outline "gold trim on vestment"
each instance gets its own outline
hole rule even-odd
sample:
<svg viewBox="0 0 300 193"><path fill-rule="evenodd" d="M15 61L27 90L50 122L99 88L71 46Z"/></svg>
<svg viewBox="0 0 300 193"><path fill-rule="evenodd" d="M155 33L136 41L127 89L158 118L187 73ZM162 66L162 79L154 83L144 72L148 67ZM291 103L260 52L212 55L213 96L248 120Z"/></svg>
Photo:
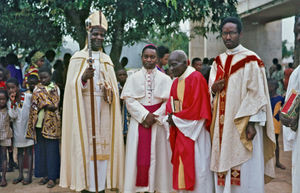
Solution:
<svg viewBox="0 0 300 193"><path fill-rule="evenodd" d="M86 187L88 187L87 180L86 163L85 150L84 146L83 133L82 134L83 129L82 128L81 117L79 104L78 91L78 79L82 69L85 62L85 59L84 59L81 64L79 73L78 74L76 80L76 86L75 84L76 92L76 100L78 116L79 130L80 134L80 138L82 150L83 155L84 169L85 177L85 181Z"/></svg>
<svg viewBox="0 0 300 193"><path fill-rule="evenodd" d="M178 175L178 188L181 189L185 189L186 187L185 182L184 167L181 157L182 156L179 156L179 160Z"/></svg>
<svg viewBox="0 0 300 193"><path fill-rule="evenodd" d="M212 145L213 141L214 131L215 123L217 115L217 110L219 98L219 93L220 92L216 93L215 99L213 103L213 107L212 120L210 127L210 131L211 143Z"/></svg>
<svg viewBox="0 0 300 193"><path fill-rule="evenodd" d="M96 157L96 160L109 160L110 156L109 154L105 154L101 155L99 153ZM91 157L91 160L94 160L93 154Z"/></svg>
<svg viewBox="0 0 300 193"><path fill-rule="evenodd" d="M252 140L247 140L246 135L246 129L249 122L250 116L245 116L247 117L242 117L234 120L235 125L240 135L240 139L243 144L245 147L246 148L251 152L253 151L253 147Z"/></svg>
<svg viewBox="0 0 300 193"><path fill-rule="evenodd" d="M112 135L111 151L111 169L110 167L111 171L111 185L113 188L113 169L114 165L113 167L114 153L114 147L115 143L114 145L115 131L115 110L116 102L115 98L116 100L115 92L113 92L112 105L112 133L111 137Z"/></svg>

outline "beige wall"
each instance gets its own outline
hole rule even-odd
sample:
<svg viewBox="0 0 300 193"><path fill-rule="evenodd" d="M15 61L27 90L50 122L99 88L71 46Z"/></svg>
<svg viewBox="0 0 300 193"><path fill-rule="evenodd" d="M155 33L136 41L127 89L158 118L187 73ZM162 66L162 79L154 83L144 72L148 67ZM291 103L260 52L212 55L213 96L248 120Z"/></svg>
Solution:
<svg viewBox="0 0 300 193"><path fill-rule="evenodd" d="M267 70L272 63L272 59L275 57L281 60L282 56L282 33L281 20L265 24L257 24L247 23L247 21L243 21L244 28L241 40L243 46L257 53L265 63ZM189 48L190 58L199 57L203 59L203 57L215 57L221 53L225 51L225 47L223 43L221 37L217 38L218 34L208 34L207 38L197 36L193 39L190 42Z"/></svg>

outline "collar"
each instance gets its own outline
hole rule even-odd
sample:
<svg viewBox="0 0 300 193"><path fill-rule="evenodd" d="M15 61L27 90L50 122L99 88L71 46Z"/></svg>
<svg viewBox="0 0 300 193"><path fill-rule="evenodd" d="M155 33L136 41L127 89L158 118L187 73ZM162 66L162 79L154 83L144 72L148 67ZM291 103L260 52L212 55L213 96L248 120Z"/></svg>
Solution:
<svg viewBox="0 0 300 193"><path fill-rule="evenodd" d="M189 66L188 66L184 73L179 77L177 78L180 80L187 78L190 74L194 72L195 70L193 67Z"/></svg>
<svg viewBox="0 0 300 193"><path fill-rule="evenodd" d="M234 55L241 52L246 51L246 47L245 49L240 43L238 46L232 49L227 49L226 52L227 55Z"/></svg>
<svg viewBox="0 0 300 193"><path fill-rule="evenodd" d="M155 74L157 72L157 68L156 67L152 69L145 69L143 66L142 69L143 74L148 74L146 73L151 74Z"/></svg>

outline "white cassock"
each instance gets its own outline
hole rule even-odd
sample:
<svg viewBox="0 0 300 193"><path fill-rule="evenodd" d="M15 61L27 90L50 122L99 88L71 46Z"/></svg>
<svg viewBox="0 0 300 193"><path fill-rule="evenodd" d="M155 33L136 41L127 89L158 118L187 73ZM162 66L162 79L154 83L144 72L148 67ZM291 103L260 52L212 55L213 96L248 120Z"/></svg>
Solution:
<svg viewBox="0 0 300 193"><path fill-rule="evenodd" d="M166 129L162 126L162 121L165 114L165 105L169 95L172 82L169 77L155 68L152 70L147 70L144 68L130 76L128 78L124 86L121 97L126 101L127 108L131 116L130 124L128 129L126 149L125 170L124 193L145 192L154 192L167 193L172 191L172 177L171 154L170 146L168 142ZM153 113L154 114L159 116L156 123L152 125L151 138L151 148L149 176L149 182L147 187L136 187L137 159L138 135L139 137L138 125L144 121L149 112L143 107L158 104L163 103L160 108Z"/></svg>
<svg viewBox="0 0 300 193"><path fill-rule="evenodd" d="M292 192L295 193L299 193L300 191L300 139L299 128L300 124L300 120L299 118L298 126L298 130L295 132L288 127L284 126L283 127L283 137L284 151L291 151L292 149ZM292 90L293 89L297 91L299 94L300 90L300 66L298 66L293 72L290 77L286 95L286 99L290 94Z"/></svg>
<svg viewBox="0 0 300 193"><path fill-rule="evenodd" d="M225 69L225 63L230 62L230 68L226 94L226 99L224 107L225 113L223 117L219 113L220 105L219 100L216 107L216 119L213 132L213 137L211 161L211 170L214 171L215 185L215 189L216 193L264 193L264 174L274 178L274 159L275 137L270 103L265 72L261 61L255 53L240 45L235 48L227 51L219 56L221 67ZM245 133L247 122L253 122L257 133L252 142L247 140ZM213 65L210 74L209 87L210 89L215 80L217 75L218 57ZM235 170L240 170L240 185L231 185L231 174L235 175ZM218 173L226 172L225 185L218 185ZM220 139L220 122L222 121L224 125L222 137ZM222 92L219 96L223 95L223 90Z"/></svg>

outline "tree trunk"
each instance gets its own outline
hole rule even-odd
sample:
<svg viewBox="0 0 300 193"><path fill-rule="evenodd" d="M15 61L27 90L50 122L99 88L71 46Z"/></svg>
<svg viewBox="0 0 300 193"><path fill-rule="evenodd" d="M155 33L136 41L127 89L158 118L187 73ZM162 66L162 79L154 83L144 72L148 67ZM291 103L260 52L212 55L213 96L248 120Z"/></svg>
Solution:
<svg viewBox="0 0 300 193"><path fill-rule="evenodd" d="M124 43L123 44L124 27L125 23L123 19L117 21L113 27L114 31L112 35L112 45L111 49L110 56L114 65L115 65L115 70L120 69L121 67L120 62L120 58L122 51L122 50Z"/></svg>
<svg viewBox="0 0 300 193"><path fill-rule="evenodd" d="M123 29L121 30L115 29L117 30L113 33L112 44L110 55L111 58L113 63L115 66L115 70L120 69L121 67L120 60L121 52L122 54L123 42L122 38L123 36Z"/></svg>
<svg viewBox="0 0 300 193"><path fill-rule="evenodd" d="M71 32L71 36L79 43L80 49L82 49L85 47L86 41L86 32L85 21L86 19L89 15L89 8L85 8L87 9L77 10L71 10L69 9L65 10L65 12L67 23L70 23L71 28L70 26L69 32ZM77 30L73 30L74 27Z"/></svg>
<svg viewBox="0 0 300 193"><path fill-rule="evenodd" d="M294 63L293 67L295 68L299 65L300 61L300 42L296 41L298 40L296 39L298 34L296 32L296 24L298 20L299 16L300 17L299 15L295 17L294 34L295 32L295 44L294 48L295 46L294 53Z"/></svg>

